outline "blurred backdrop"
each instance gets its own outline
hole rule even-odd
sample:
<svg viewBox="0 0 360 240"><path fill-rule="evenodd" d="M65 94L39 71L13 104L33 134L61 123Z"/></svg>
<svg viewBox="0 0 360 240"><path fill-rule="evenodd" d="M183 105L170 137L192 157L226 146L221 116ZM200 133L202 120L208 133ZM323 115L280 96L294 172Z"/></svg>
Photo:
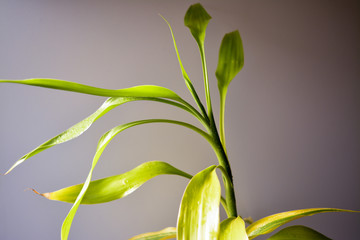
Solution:
<svg viewBox="0 0 360 240"><path fill-rule="evenodd" d="M360 46L360 9L358 1L288 1L284 0L262 1L224 1L209 0L201 2L213 18L207 27L206 52L215 113L218 117L218 95L215 74L219 46L224 33L238 29L243 39L245 58L244 68L231 84L228 94L226 113L226 131L229 157L232 164L239 212L243 216L252 216L255 220L277 212L309 207L331 207L360 210L360 94ZM62 79L100 87L118 89L144 84L153 84L170 88L187 100L192 101L181 75L168 27L158 14L163 15L172 25L184 66L203 100L203 84L200 60L196 44L187 28L183 26L183 16L192 1L159 0L111 1L0 0L0 79L20 79L42 77ZM2 240L26 239L59 239L61 224L70 208L71 204L49 201L25 190L30 187L46 192L85 181L98 140L102 134L113 127L130 121L149 118L170 118L196 123L191 116L170 106L147 102L135 102L116 108L98 121L81 137L50 149L34 157L0 180L0 235ZM105 98L17 85L0 84L0 170L2 174L21 156L89 115L99 107ZM160 176L146 183L143 187L124 199L96 206L81 206L75 218L69 239L127 239L134 235L176 225L178 207L188 180L173 176ZM105 151L94 173L94 179L126 172L144 162L154 160L166 161L187 172L193 174L218 161L206 141L189 130L170 125L154 124L130 129L117 136ZM333 239L357 239L360 214L329 213L294 221L316 229Z"/></svg>

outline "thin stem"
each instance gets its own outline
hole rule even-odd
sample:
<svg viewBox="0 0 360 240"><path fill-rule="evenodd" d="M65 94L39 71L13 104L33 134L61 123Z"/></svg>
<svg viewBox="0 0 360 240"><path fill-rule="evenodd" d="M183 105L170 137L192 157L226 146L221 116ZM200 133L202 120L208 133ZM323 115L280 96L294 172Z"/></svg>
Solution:
<svg viewBox="0 0 360 240"><path fill-rule="evenodd" d="M206 98L207 108L207 112L210 119L211 119L212 111L212 107L210 94L210 90L208 77L207 66L206 62L204 44L199 42L198 43L198 44L200 52L202 64L203 73L204 81L204 85Z"/></svg>
<svg viewBox="0 0 360 240"><path fill-rule="evenodd" d="M236 202L235 193L233 183L233 178L231 168L227 156L223 147L220 140L215 124L211 124L211 134L215 144L213 145L214 149L215 152L218 158L219 163L224 169L226 171L227 177L223 177L224 184L225 188L226 200L229 214L231 214L227 216L232 217L238 217L237 213Z"/></svg>
<svg viewBox="0 0 360 240"><path fill-rule="evenodd" d="M226 154L227 152L226 147L225 130L225 120L224 122L225 114L225 105L226 99L227 89L222 89L224 90L220 91L220 114L219 118L220 130L220 139L225 152Z"/></svg>
<svg viewBox="0 0 360 240"><path fill-rule="evenodd" d="M228 209L228 217L237 217L236 199L233 184L233 180L231 168L227 156L226 151L219 136L213 114L211 102L210 91L206 62L204 46L202 42L197 41L200 51L201 58L203 71L204 81L204 85L206 97L207 108L208 112L207 113L209 118L210 124L210 134L213 138L215 145L213 145L215 151L218 158L219 163L225 170L229 179L228 181L224 176L223 178L224 184L225 185L226 201Z"/></svg>
<svg viewBox="0 0 360 240"><path fill-rule="evenodd" d="M221 199L220 200L223 207L227 215L227 216L231 216L230 215L227 205L225 198L221 196Z"/></svg>

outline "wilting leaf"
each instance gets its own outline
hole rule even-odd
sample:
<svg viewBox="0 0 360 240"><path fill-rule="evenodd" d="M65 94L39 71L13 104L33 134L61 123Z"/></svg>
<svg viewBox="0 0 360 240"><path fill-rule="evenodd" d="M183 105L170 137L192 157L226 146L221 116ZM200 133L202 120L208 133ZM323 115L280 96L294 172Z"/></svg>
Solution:
<svg viewBox="0 0 360 240"><path fill-rule="evenodd" d="M176 238L176 228L172 227L169 227L157 232L152 232L141 234L131 238L131 239L128 240L164 240L169 239Z"/></svg>
<svg viewBox="0 0 360 240"><path fill-rule="evenodd" d="M203 240L205 239L210 240L215 240L218 238L219 224L219 209L221 189L219 181L215 171L217 166L210 166L210 167L200 172L193 177L189 183L184 193L181 203L178 217L177 234L177 240Z"/></svg>
<svg viewBox="0 0 360 240"><path fill-rule="evenodd" d="M11 83L22 84L41 87L81 93L100 96L113 97L149 97L166 98L178 101L182 99L174 92L166 88L158 86L150 85L145 85L122 89L115 89L117 90L99 88L72 82L62 80L54 79L26 79L24 80L0 80L0 83Z"/></svg>
<svg viewBox="0 0 360 240"><path fill-rule="evenodd" d="M250 240L251 239L257 236L269 233L281 226L293 220L307 216L309 216L320 213L331 212L357 212L355 211L332 208L311 208L309 209L303 209L284 212L272 215L261 219L255 222L248 226L246 230Z"/></svg>
<svg viewBox="0 0 360 240"><path fill-rule="evenodd" d="M218 240L248 240L247 233L246 235L245 222L239 217L231 217L221 222L220 227L219 237Z"/></svg>
<svg viewBox="0 0 360 240"><path fill-rule="evenodd" d="M283 229L266 240L331 240L331 239L316 231L308 227L304 226L296 225L298 226L291 226Z"/></svg>
<svg viewBox="0 0 360 240"><path fill-rule="evenodd" d="M167 174L183 176L190 179L192 176L175 168L169 164L161 161L153 161L144 163L133 169L123 174L109 177L90 182L89 186L80 204L97 204L111 201L122 198L130 194L146 182L156 176ZM53 192L41 194L43 196L51 200L63 201L64 202L74 203L82 188L83 188L83 184L78 184L58 190Z"/></svg>
<svg viewBox="0 0 360 240"><path fill-rule="evenodd" d="M206 11L200 3L196 3L198 4L191 5L187 11L184 18L184 23L190 30L193 36L198 43L202 45L204 43L206 30L208 24L211 18L211 17Z"/></svg>
<svg viewBox="0 0 360 240"><path fill-rule="evenodd" d="M220 47L218 63L217 69L215 74L218 80L218 87L220 92L225 91L230 83L242 68L244 64L244 57L242 41L240 35L238 31L234 31L229 33L225 35L223 39Z"/></svg>
<svg viewBox="0 0 360 240"><path fill-rule="evenodd" d="M92 165L89 173L84 183L82 188L73 205L63 223L61 233L61 240L67 240L73 219L80 204L90 184L92 176L93 171L102 153L106 147L115 136L124 130L128 129L128 128L143 124L160 122L165 123L169 123L181 125L192 129L207 138L207 134L190 124L185 123L177 121L164 119L150 119L146 120L142 120L129 123L118 126L105 133L99 140L95 155L93 159ZM211 141L210 139L207 140Z"/></svg>
<svg viewBox="0 0 360 240"><path fill-rule="evenodd" d="M58 144L66 142L71 140L79 136L83 133L97 120L111 110L116 107L122 104L133 101L142 100L152 100L156 101L156 98L145 98L123 97L116 97L114 98L110 98L106 100L98 110L88 117L58 135L50 139L28 153L26 154L17 161L13 165L6 173L6 174L13 170L17 166L29 158L45 150Z"/></svg>

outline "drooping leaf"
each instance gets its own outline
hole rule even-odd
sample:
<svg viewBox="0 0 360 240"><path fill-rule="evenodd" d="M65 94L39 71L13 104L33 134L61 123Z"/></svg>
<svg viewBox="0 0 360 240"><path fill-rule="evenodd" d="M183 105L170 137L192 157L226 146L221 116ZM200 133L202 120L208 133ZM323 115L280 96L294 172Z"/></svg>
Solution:
<svg viewBox="0 0 360 240"><path fill-rule="evenodd" d="M255 222L248 226L246 230L250 240L257 236L270 233L277 228L289 222L302 217L309 216L320 213L331 212L356 212L356 211L340 209L332 208L312 208L308 209L303 209L284 212L265 217Z"/></svg>
<svg viewBox="0 0 360 240"><path fill-rule="evenodd" d="M155 101L164 103L176 106L185 110L195 115L192 110L186 106L176 102L164 99L159 98L125 97L113 97L108 99L92 114L88 117L56 136L48 140L31 151L23 156L13 164L9 170L4 174L7 174L20 164L22 163L31 157L41 152L58 144L66 142L71 140L81 135L96 121L108 112L116 107L128 102L144 100L151 101Z"/></svg>
<svg viewBox="0 0 360 240"><path fill-rule="evenodd" d="M202 45L204 43L206 31L207 26L211 18L211 17L199 2L198 4L191 5L187 11L184 18L184 23L190 30L193 36L198 43Z"/></svg>
<svg viewBox="0 0 360 240"><path fill-rule="evenodd" d="M174 167L167 163L159 161L153 161L144 163L133 169L125 173L93 181L91 181L85 194L80 204L97 204L111 201L122 198L130 194L147 181L159 175L169 174L182 176L190 179L192 176ZM51 200L53 200L74 203L82 188L83 188L83 184L78 184L52 192L39 194Z"/></svg>
<svg viewBox="0 0 360 240"><path fill-rule="evenodd" d="M6 173L7 174L11 171L17 166L29 158L45 150L58 144L66 142L75 138L79 136L83 133L97 120L111 110L116 107L124 103L137 100L140 100L140 98L125 98L119 97L117 98L109 98L102 104L98 110L88 117L56 136L50 139L39 146L33 150L26 154L17 161L13 165Z"/></svg>
<svg viewBox="0 0 360 240"><path fill-rule="evenodd" d="M142 234L135 236L128 240L163 240L176 238L176 228L172 227L169 227L157 232L151 232Z"/></svg>
<svg viewBox="0 0 360 240"><path fill-rule="evenodd" d="M245 222L239 217L231 217L221 222L220 227L219 237L218 240L235 240L233 239L240 240L248 240L248 235L247 237L245 226Z"/></svg>
<svg viewBox="0 0 360 240"><path fill-rule="evenodd" d="M84 183L82 188L73 205L63 223L61 231L61 240L67 240L73 219L82 200L90 184L92 176L93 171L102 153L106 147L115 136L124 130L128 129L128 128L143 124L160 122L165 123L169 123L181 125L189 128L197 132L206 138L211 142L211 137L201 130L190 124L178 121L165 119L149 119L147 120L142 120L129 123L117 126L104 134L100 139L98 143L95 155L93 159L92 165L89 173Z"/></svg>
<svg viewBox="0 0 360 240"><path fill-rule="evenodd" d="M152 97L172 99L172 100L181 101L181 98L174 92L166 88L158 86L150 85L145 85L137 86L129 88L112 90L113 89L107 89L99 88L77 83L73 82L55 79L47 79L40 78L36 79L14 80L0 80L0 83L11 83L22 84L41 87L81 93L99 96L112 97Z"/></svg>
<svg viewBox="0 0 360 240"><path fill-rule="evenodd" d="M224 36L220 48L219 53L218 64L217 69L215 74L218 80L218 87L221 93L225 87L226 89L230 83L242 68L244 64L244 55L242 41L240 36L239 31L234 31L229 33Z"/></svg>
<svg viewBox="0 0 360 240"><path fill-rule="evenodd" d="M219 224L219 208L221 193L220 184L215 171L217 166L211 166L200 172L193 177L189 183L184 193L181 203L179 211L177 227L177 240L201 240L205 239L210 240L215 240L218 238Z"/></svg>
<svg viewBox="0 0 360 240"><path fill-rule="evenodd" d="M308 227L299 225L295 225L297 226L291 226L283 229L266 240L331 240L331 239L320 233Z"/></svg>

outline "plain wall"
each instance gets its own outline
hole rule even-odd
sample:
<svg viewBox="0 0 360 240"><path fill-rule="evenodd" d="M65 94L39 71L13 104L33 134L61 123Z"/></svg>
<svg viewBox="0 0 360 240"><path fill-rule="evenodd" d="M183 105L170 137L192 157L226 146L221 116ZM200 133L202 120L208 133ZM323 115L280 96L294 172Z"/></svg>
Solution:
<svg viewBox="0 0 360 240"><path fill-rule="evenodd" d="M244 68L230 85L226 110L226 130L228 154L233 170L239 214L252 217L256 220L274 213L301 208L330 207L360 210L360 94L360 45L360 9L358 1L299 1L277 0L219 1L200 1L213 18L208 26L206 42L206 51L214 109L217 119L218 113L218 95L215 74L219 46L224 33L238 29L243 39L245 58ZM20 79L40 77L55 78L106 88L123 88L145 84L160 85L174 90L187 100L192 101L181 75L168 27L158 14L162 14L172 25L184 66L203 100L203 84L199 54L195 43L187 28L183 26L183 17L187 9L194 1L145 0L125 1L54 1L36 0L26 1L0 0L0 79ZM0 176L0 240L31 239L59 239L61 224L70 208L71 204L49 201L25 190L30 187L42 192L47 192L85 181L98 140L103 133L115 126L131 121L149 118L163 118L178 119L199 125L185 112L160 103L136 102L116 108L99 120L82 136L70 142L56 146L33 157L6 176ZM0 170L3 174L21 156L89 115L99 107L105 98L18 85L0 84ZM150 181L128 197L106 204L80 207L70 232L70 239L127 239L134 235L176 225L178 207L188 180L175 176L160 176ZM94 179L126 172L146 161L161 160L192 174L218 162L215 155L205 140L189 130L170 125L155 124L130 129L117 136L107 148L94 172ZM327 213L295 221L313 228L334 239L358 239L360 215L347 213Z"/></svg>

